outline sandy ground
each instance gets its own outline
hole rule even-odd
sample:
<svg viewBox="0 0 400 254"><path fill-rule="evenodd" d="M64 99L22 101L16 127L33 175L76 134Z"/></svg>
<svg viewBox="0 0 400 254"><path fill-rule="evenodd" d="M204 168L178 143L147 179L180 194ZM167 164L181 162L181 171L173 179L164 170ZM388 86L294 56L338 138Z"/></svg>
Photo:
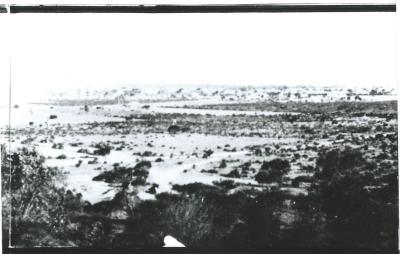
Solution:
<svg viewBox="0 0 400 254"><path fill-rule="evenodd" d="M157 193L171 191L172 184L184 184L198 182L210 184L214 181L231 179L220 175L228 173L233 168L246 161L260 159L249 154L245 147L251 145L260 145L277 143L291 147L295 146L296 139L277 139L271 138L218 136L198 134L154 134L108 135L81 135L71 134L54 137L53 143L64 143L63 149L52 149L52 143L39 143L45 136L36 137L36 141L28 145L34 147L47 158L46 162L47 166L58 166L65 174L65 186L73 191L82 193L84 199L92 203L112 198L116 192L115 187L100 181L92 181L93 177L107 170L111 170L114 163L132 167L140 160L150 160L152 164L147 181L150 185L139 188L139 197L143 199L155 198L144 191L154 183L159 185ZM105 105L98 109L91 107L89 112L85 112L82 106L55 106L35 104L19 104L11 109L11 128L35 129L38 125L42 128L55 128L70 125L74 128L84 123L96 122L125 121L121 116L127 115L131 112L172 114L170 113L207 114L220 116L236 114L259 115L269 115L280 114L275 112L252 111L216 110L176 108L167 107L181 107L185 105L194 105L228 103L238 103L219 99L208 95L198 95L189 100L144 103L132 102L127 104ZM113 149L109 155L103 156L92 156L76 152L79 148L84 148L93 151L92 144L105 141L116 142L124 142L128 146L120 151ZM8 124L9 108L1 105L0 110L1 143L7 142L6 129ZM202 173L202 169L208 170L217 168L222 159L240 161L230 163L226 169L219 169L218 174ZM334 100L340 98L345 90L326 97L315 96L307 100L316 102ZM363 101L392 100L398 98L393 95L385 96L363 96ZM259 101L259 93L250 93L241 101L246 102ZM233 179L237 182L256 184L254 177ZM148 157L140 157L132 153L151 151L156 155ZM295 177L300 174L298 166L293 166L288 177ZM236 152L225 152L220 148L227 144L236 148ZM11 144L11 149L15 149L26 145L20 143L22 138ZM214 152L209 158L202 158L203 152L209 148ZM79 147L69 146L74 142L83 142ZM97 164L88 164L95 157L99 158ZM62 154L66 154L66 159L55 159ZM330 141L324 140L320 145L329 145ZM76 168L76 163L82 159L82 165ZM140 98L154 98L148 94ZM143 109L142 105L150 105L149 109ZM49 119L50 115L57 115L56 119ZM356 121L366 121L369 119L352 119ZM164 162L154 162L161 157Z"/></svg>

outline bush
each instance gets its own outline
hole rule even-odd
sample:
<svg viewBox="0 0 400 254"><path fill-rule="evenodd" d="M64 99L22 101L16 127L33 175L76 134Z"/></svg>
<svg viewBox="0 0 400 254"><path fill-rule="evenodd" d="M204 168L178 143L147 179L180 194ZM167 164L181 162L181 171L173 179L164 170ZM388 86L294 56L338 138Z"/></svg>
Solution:
<svg viewBox="0 0 400 254"><path fill-rule="evenodd" d="M63 149L64 147L63 143L54 143L52 146L53 149Z"/></svg>
<svg viewBox="0 0 400 254"><path fill-rule="evenodd" d="M240 174L238 170L236 169L235 169L231 171L227 174L220 174L223 176L233 178L240 178Z"/></svg>
<svg viewBox="0 0 400 254"><path fill-rule="evenodd" d="M264 161L260 169L259 173L255 175L255 180L261 183L267 183L276 182L281 183L282 181L283 176L289 172L290 170L290 163L286 160L279 159L275 159L267 162Z"/></svg>
<svg viewBox="0 0 400 254"><path fill-rule="evenodd" d="M161 211L162 213L160 224L167 232L178 239L186 246L201 246L211 234L213 229L213 225L214 213L211 206L204 202L202 197L197 195L191 195L186 198L178 198L172 202L168 201L165 208ZM163 200L164 202L168 200Z"/></svg>
<svg viewBox="0 0 400 254"><path fill-rule="evenodd" d="M123 184L131 182L133 186L141 185L145 185L148 175L148 170L151 166L151 163L147 161L142 161L137 163L135 167L131 168L132 167L125 167L118 165L120 164L115 164L113 169L109 171L106 171L100 174L93 178L94 181L103 181L107 183L118 183Z"/></svg>
<svg viewBox="0 0 400 254"><path fill-rule="evenodd" d="M146 178L142 177L136 177L132 182L131 180L131 184L132 186L136 186L145 185L146 183Z"/></svg>
<svg viewBox="0 0 400 254"><path fill-rule="evenodd" d="M349 148L344 148L346 149L338 150L324 151L320 153L316 163L318 171L316 175L319 180L323 182L330 181L341 177L347 174L357 174L364 171L374 171L377 166L375 162L366 160L363 156L360 150L353 149Z"/></svg>
<svg viewBox="0 0 400 254"><path fill-rule="evenodd" d="M201 173L207 173L214 174L218 173L218 171L213 169L207 170L203 169L202 168Z"/></svg>
<svg viewBox="0 0 400 254"><path fill-rule="evenodd" d="M96 155L104 156L108 154L110 154L110 153L112 149L113 148L109 145L105 143L99 143L95 145L96 150L94 150L93 154Z"/></svg>
<svg viewBox="0 0 400 254"><path fill-rule="evenodd" d="M222 159L220 164L219 167L220 168L226 168L227 166L226 160L224 159Z"/></svg>
<svg viewBox="0 0 400 254"><path fill-rule="evenodd" d="M272 182L274 179L271 178L268 172L264 171L261 171L255 175L255 180L260 183L265 183Z"/></svg>
<svg viewBox="0 0 400 254"><path fill-rule="evenodd" d="M68 157L66 155L62 154L58 156L57 155L56 159L65 159Z"/></svg>
<svg viewBox="0 0 400 254"><path fill-rule="evenodd" d="M286 173L288 173L290 170L290 163L286 160L281 159L277 158L279 159L274 159L270 161L266 162L264 161L261 167L261 170L273 170L282 171Z"/></svg>
<svg viewBox="0 0 400 254"><path fill-rule="evenodd" d="M390 248L397 249L398 237L397 239L398 225L398 195L397 164L388 170L383 174L378 171L376 163L365 158L359 149L345 148L320 152L317 162L318 171L315 176L317 184L313 187L315 193L320 196L321 209L326 215L325 219L330 237L330 244L337 246L344 246L376 248Z"/></svg>
<svg viewBox="0 0 400 254"><path fill-rule="evenodd" d="M215 191L217 188L214 186L196 182L197 183L192 183L184 185L180 185L176 184L172 186L172 189L182 193L191 193L189 194L196 193L201 193Z"/></svg>
<svg viewBox="0 0 400 254"><path fill-rule="evenodd" d="M295 178L292 181L292 187L294 187L298 188L300 185L300 183L310 183L311 181L311 177L307 176L299 176Z"/></svg>
<svg viewBox="0 0 400 254"><path fill-rule="evenodd" d="M148 169L152 167L152 166L151 162L147 161L142 161L138 162L135 166L134 169Z"/></svg>
<svg viewBox="0 0 400 254"><path fill-rule="evenodd" d="M174 134L182 130L181 129L179 126L175 125L171 125L170 127L169 125L168 131L169 133Z"/></svg>
<svg viewBox="0 0 400 254"><path fill-rule="evenodd" d="M12 234L11 245L23 247L42 246L78 246L78 240L74 236L78 231L72 226L73 214L82 212L83 208L83 201L80 200L80 196L75 196L71 192L67 192L62 188L58 187L63 175L61 171L53 167L46 167L44 164L45 159L34 150L30 150L23 148L9 155L2 151L2 160L1 171L2 177L3 233L3 237L8 237L8 230L10 225ZM10 216L11 218L11 225L8 224Z"/></svg>
<svg viewBox="0 0 400 254"><path fill-rule="evenodd" d="M150 151L145 151L140 155L144 157L154 156L155 154Z"/></svg>
<svg viewBox="0 0 400 254"><path fill-rule="evenodd" d="M214 152L210 149L206 150L204 150L204 153L202 158L207 158L213 154Z"/></svg>
<svg viewBox="0 0 400 254"><path fill-rule="evenodd" d="M153 184L146 192L150 194L156 194L156 188L159 186L157 184Z"/></svg>
<svg viewBox="0 0 400 254"><path fill-rule="evenodd" d="M224 189L225 190L230 190L236 188L238 185L232 180L224 180L222 181L214 181L213 184Z"/></svg>

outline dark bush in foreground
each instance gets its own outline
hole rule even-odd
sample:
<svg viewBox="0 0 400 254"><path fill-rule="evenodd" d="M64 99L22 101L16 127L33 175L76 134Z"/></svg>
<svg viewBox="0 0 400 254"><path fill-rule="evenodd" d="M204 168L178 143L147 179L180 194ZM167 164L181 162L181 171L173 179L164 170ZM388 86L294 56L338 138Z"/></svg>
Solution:
<svg viewBox="0 0 400 254"><path fill-rule="evenodd" d="M282 177L290 171L290 163L286 160L279 159L275 159L267 162L264 161L260 169L259 173L255 175L255 180L261 183L282 182Z"/></svg>
<svg viewBox="0 0 400 254"><path fill-rule="evenodd" d="M281 159L277 158L279 159L275 159L266 162L264 161L261 167L261 170L274 170L279 171L286 172L290 171L290 163L286 160Z"/></svg>
<svg viewBox="0 0 400 254"><path fill-rule="evenodd" d="M310 183L312 180L312 178L308 176L299 176L295 178L292 181L292 187L299 187L301 183Z"/></svg>
<svg viewBox="0 0 400 254"><path fill-rule="evenodd" d="M72 222L74 214L82 212L84 204L79 195L74 195L70 192L58 187L57 183L63 174L57 168L45 167L43 158L34 150L30 150L23 148L8 156L3 150L2 155L2 160L1 171L2 175L3 237L3 243L7 244L8 230L10 226L12 234L11 243L12 246L23 246L27 247L38 246L78 246L81 241L74 236L78 232L77 227ZM8 223L11 216L11 224ZM10 173L12 177L10 181Z"/></svg>
<svg viewBox="0 0 400 254"><path fill-rule="evenodd" d="M8 207L12 204L12 219L13 245L30 247L35 246L65 246L119 248L144 248L161 247L163 238L170 234L188 247L219 248L263 248L274 247L281 248L308 247L369 248L386 251L392 250L397 251L398 209L397 163L389 164L383 168L368 159L359 150L349 149L339 149L331 151L321 151L317 159L316 172L314 179L301 179L302 181L311 180L313 184L308 195L294 195L284 191L272 191L267 188L253 189L245 185L233 189L234 181L215 182L215 186L198 183L172 186L178 194L164 193L156 194L154 200L139 201L135 188L128 188L130 181L138 181L146 177L151 163L143 161L128 170L118 164L114 165L114 172L122 173L114 178L129 183L119 185L117 194L112 200L91 204L81 200L81 196L57 187L58 179L62 174L55 168L44 167L44 159L34 151L22 149L10 156L11 169L6 152L2 149L3 163L1 167L2 182L3 226L3 236L7 237L9 211ZM287 169L287 162L263 163L261 172L269 172L274 168ZM153 185L145 188L149 193L155 194L157 186ZM12 182L8 181L12 173Z"/></svg>
<svg viewBox="0 0 400 254"><path fill-rule="evenodd" d="M211 210L214 208L202 200L202 198L191 194L188 198L180 198L171 202L171 201L166 202L166 206L162 211L162 217L160 223L163 228L182 241L189 246L202 246L198 243L204 242L207 238L211 236L213 228L214 212Z"/></svg>
<svg viewBox="0 0 400 254"><path fill-rule="evenodd" d="M326 215L326 224L329 229L330 237L328 241L328 245L342 246L384 248L397 248L398 212L398 191L397 164L390 168L383 174L378 172L377 164L373 161L365 159L361 151L357 149L347 148L321 152L317 162L318 171L316 175L316 183L314 187L314 192L321 196L321 209Z"/></svg>
<svg viewBox="0 0 400 254"><path fill-rule="evenodd" d="M197 183L192 183L184 185L181 185L175 184L172 189L182 193L193 193L208 192L216 190L216 187L214 186L208 185L201 183L195 182Z"/></svg>
<svg viewBox="0 0 400 254"><path fill-rule="evenodd" d="M225 190L230 190L236 188L238 185L232 180L224 180L222 181L214 181L213 184L224 189Z"/></svg>

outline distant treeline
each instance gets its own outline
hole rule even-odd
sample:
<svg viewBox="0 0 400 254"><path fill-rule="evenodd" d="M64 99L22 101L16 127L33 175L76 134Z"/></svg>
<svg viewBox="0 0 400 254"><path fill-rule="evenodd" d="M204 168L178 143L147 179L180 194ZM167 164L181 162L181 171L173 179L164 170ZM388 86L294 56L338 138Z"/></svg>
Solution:
<svg viewBox="0 0 400 254"><path fill-rule="evenodd" d="M118 100L116 99L98 99L100 100L92 99L88 100L84 99L80 100L56 100L47 102L33 103L30 104L34 104L41 105L45 105L68 106L77 106L92 105L90 106L97 105L112 105L118 103Z"/></svg>
<svg viewBox="0 0 400 254"><path fill-rule="evenodd" d="M381 113L397 112L397 101L384 101L370 102L360 101L356 102L352 101L318 102L295 102L292 101L288 102L267 102L245 103L215 104L196 106L184 106L187 108L205 109L222 110L235 110L240 111L257 110L261 111L284 112L313 113L322 113L345 112L351 113L360 111L365 112Z"/></svg>

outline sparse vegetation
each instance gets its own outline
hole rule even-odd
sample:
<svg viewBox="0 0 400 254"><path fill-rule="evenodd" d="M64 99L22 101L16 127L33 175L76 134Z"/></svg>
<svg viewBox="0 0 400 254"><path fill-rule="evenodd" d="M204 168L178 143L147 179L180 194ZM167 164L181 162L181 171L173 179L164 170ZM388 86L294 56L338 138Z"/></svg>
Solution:
<svg viewBox="0 0 400 254"><path fill-rule="evenodd" d="M398 206L398 152L397 101L367 101L373 97L385 96L389 92L380 89L357 92L353 89L340 91L344 96L330 101L332 93L339 92L331 88L316 93L303 89L280 88L273 91L262 88L243 87L230 90L194 90L199 98L217 98L222 103L210 105L193 104L186 88L175 91L167 101L174 100L174 107L169 106L155 96L145 99L139 98L140 91L128 89L121 96L118 90L108 91L107 100L69 100L57 101L42 118L26 119L23 127L2 128L2 133L10 133L12 152L8 153L2 145L3 236L8 237L7 229L12 226L12 243L18 246L63 246L121 248L157 248L162 246L163 236L170 235L189 247L221 248L228 246L232 248L315 247L363 248L386 251L397 250ZM130 103L129 98L134 96L138 103ZM6 223L11 216L13 221L10 225ZM77 120L70 116L77 113ZM248 100L249 93L255 96ZM312 99L317 96L321 102ZM163 93L161 98L169 98Z"/></svg>

